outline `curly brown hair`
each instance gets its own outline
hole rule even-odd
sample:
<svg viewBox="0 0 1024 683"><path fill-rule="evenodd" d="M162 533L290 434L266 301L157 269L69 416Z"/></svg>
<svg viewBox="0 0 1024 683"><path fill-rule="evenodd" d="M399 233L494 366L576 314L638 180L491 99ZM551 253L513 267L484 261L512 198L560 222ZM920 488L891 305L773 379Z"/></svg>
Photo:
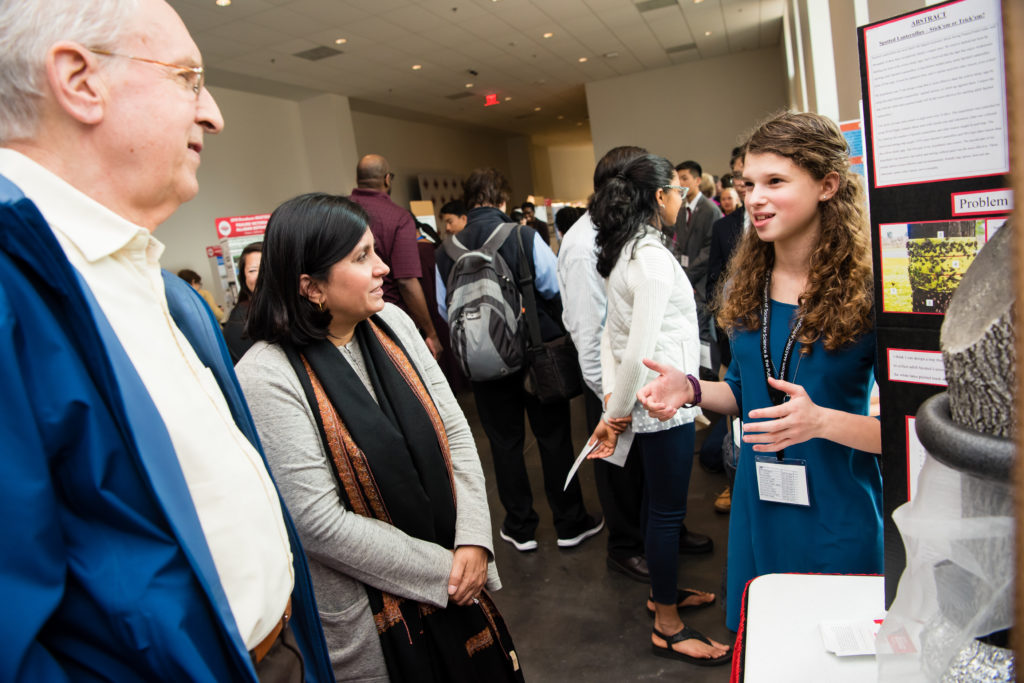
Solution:
<svg viewBox="0 0 1024 683"><path fill-rule="evenodd" d="M839 188L829 200L819 202L821 232L819 240L810 257L808 287L799 297L799 314L804 317L799 339L805 349L821 338L826 349L833 351L852 342L873 327L873 292L868 220L861 181L849 168L847 144L838 126L828 118L812 113L785 112L777 114L758 126L746 144L746 154L771 153L788 158L818 181L834 171L839 177ZM766 273L774 266L774 244L760 240L754 230L748 230L739 243L730 261L715 300L716 315L720 326L729 331L758 329L760 325L760 307Z"/></svg>

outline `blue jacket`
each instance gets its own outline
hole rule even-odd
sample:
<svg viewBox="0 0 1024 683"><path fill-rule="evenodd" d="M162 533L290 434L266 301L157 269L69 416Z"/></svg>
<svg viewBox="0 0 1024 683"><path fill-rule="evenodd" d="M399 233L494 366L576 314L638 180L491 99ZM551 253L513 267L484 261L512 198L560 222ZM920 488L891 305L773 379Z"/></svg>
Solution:
<svg viewBox="0 0 1024 683"><path fill-rule="evenodd" d="M39 211L10 181L0 175L0 438L3 468L0 495L0 681L256 681L253 665L236 627L168 433L147 391L87 286L70 263ZM241 432L262 452L221 336L205 304L187 284L164 273L168 302L177 324L218 380ZM307 682L333 680L304 555L290 518L281 503L295 562L292 627L305 657Z"/></svg>

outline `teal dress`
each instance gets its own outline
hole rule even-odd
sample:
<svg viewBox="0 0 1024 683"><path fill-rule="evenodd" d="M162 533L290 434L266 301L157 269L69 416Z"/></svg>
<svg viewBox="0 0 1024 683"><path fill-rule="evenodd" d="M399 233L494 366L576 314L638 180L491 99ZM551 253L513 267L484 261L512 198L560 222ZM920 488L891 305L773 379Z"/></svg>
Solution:
<svg viewBox="0 0 1024 683"><path fill-rule="evenodd" d="M806 460L810 507L760 501L755 473L755 456L769 453L755 453L751 444L742 443L735 479L730 517L727 572L727 627L738 631L744 590L749 580L767 573L820 573L875 574L883 572L882 498L881 477L878 457L820 438L785 448L785 459ZM802 386L816 405L856 414L867 415L875 365L875 336L873 331L835 352L826 351L820 339L805 356L796 345L786 380ZM735 333L731 341L733 357L725 380L732 390L745 423L751 410L771 406L760 348L760 329ZM775 368L779 368L783 350L798 307L771 300L770 349Z"/></svg>

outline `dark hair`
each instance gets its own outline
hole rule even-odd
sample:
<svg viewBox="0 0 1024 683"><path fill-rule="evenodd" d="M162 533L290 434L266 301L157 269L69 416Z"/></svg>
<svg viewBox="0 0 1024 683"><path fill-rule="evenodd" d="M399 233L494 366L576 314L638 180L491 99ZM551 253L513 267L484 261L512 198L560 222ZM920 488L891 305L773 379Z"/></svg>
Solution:
<svg viewBox="0 0 1024 683"><path fill-rule="evenodd" d="M682 172L684 170L688 171L690 175L698 180L702 178L703 174L701 165L695 161L691 160L687 160L675 166L675 170L678 172Z"/></svg>
<svg viewBox="0 0 1024 683"><path fill-rule="evenodd" d="M201 277L194 271L190 269L183 269L178 271L177 276L190 284L197 283L201 283Z"/></svg>
<svg viewBox="0 0 1024 683"><path fill-rule="evenodd" d="M237 268L239 287L239 293L238 302L240 303L250 300L254 292L248 287L245 275L245 268L246 258L253 253L262 253L263 241L251 243L244 247L240 255Z"/></svg>
<svg viewBox="0 0 1024 683"><path fill-rule="evenodd" d="M669 161L656 155L646 154L630 161L595 193L590 206L591 217L597 229L596 242L598 249L597 270L605 279L609 276L621 253L629 241L638 237L645 225L653 224L657 210L657 190L672 184L673 168Z"/></svg>
<svg viewBox="0 0 1024 683"><path fill-rule="evenodd" d="M572 226L580 217L585 211L575 207L567 206L559 210L555 215L554 223L557 230L563 235L567 233Z"/></svg>
<svg viewBox="0 0 1024 683"><path fill-rule="evenodd" d="M614 176L631 160L649 153L646 149L635 146L619 146L608 151L596 164L593 179L593 184L595 192L601 189L608 179Z"/></svg>
<svg viewBox="0 0 1024 683"><path fill-rule="evenodd" d="M729 165L731 170L737 160L742 161L746 153L746 148L747 146L746 143L734 148L731 155Z"/></svg>
<svg viewBox="0 0 1024 683"><path fill-rule="evenodd" d="M524 211L528 208L532 210L535 210L535 205L531 202L527 201L522 204L520 208Z"/></svg>
<svg viewBox="0 0 1024 683"><path fill-rule="evenodd" d="M732 188L734 184L733 175L730 173L724 173L720 178L720 183L723 190L728 188Z"/></svg>
<svg viewBox="0 0 1024 683"><path fill-rule="evenodd" d="M510 212L510 217L513 221L517 221L524 218L525 215L521 208L515 208Z"/></svg>
<svg viewBox="0 0 1024 683"><path fill-rule="evenodd" d="M502 203L507 204L511 196L511 188L505 176L498 170L492 167L490 168L480 168L473 171L463 184L464 196L464 203L468 209L485 206L498 208Z"/></svg>
<svg viewBox="0 0 1024 683"><path fill-rule="evenodd" d="M457 216L464 216L467 212L465 204L460 200L452 200L443 205L438 214L449 214Z"/></svg>
<svg viewBox="0 0 1024 683"><path fill-rule="evenodd" d="M368 228L369 220L365 210L347 198L323 193L310 193L287 200L276 209L270 217L264 237L264 248L259 277L259 286L253 295L245 332L252 340L303 346L326 337L331 317L330 312L320 310L300 293L300 276L304 274L315 280L325 281L332 266L352 252Z"/></svg>

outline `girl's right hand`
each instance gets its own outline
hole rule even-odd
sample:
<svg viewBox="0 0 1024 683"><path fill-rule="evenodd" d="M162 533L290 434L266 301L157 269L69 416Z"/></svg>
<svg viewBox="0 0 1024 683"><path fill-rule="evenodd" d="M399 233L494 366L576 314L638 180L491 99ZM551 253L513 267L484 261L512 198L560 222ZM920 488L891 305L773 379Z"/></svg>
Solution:
<svg viewBox="0 0 1024 683"><path fill-rule="evenodd" d="M660 375L640 389L637 394L637 398L652 417L664 421L673 417L679 408L685 404L692 402L694 398L693 389L685 373L678 369L668 365L664 365L645 358L643 364Z"/></svg>

